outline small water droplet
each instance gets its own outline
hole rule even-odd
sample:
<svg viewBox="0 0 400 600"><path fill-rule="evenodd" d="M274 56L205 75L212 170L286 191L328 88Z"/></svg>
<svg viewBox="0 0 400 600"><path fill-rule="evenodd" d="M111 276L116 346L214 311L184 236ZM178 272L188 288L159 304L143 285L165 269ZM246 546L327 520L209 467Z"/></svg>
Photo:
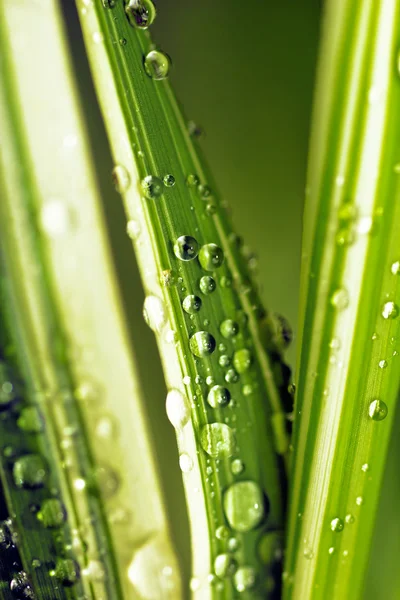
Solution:
<svg viewBox="0 0 400 600"><path fill-rule="evenodd" d="M382 312L382 316L386 319L394 319L398 316L399 312L399 308L398 307L394 302L390 301L391 302L387 302L383 305Z"/></svg>
<svg viewBox="0 0 400 600"><path fill-rule="evenodd" d="M44 500L37 515L38 519L43 523L44 527L49 528L57 528L62 527L66 519L66 511L64 506L61 501L55 498Z"/></svg>
<svg viewBox="0 0 400 600"><path fill-rule="evenodd" d="M65 235L72 229L72 214L67 204L60 199L50 199L44 203L41 212L40 218L43 229L50 237L56 237Z"/></svg>
<svg viewBox="0 0 400 600"><path fill-rule="evenodd" d="M204 425L201 430L200 438L201 446L205 452L214 458L230 457L234 451L235 441L232 429L226 424L216 422L210 424Z"/></svg>
<svg viewBox="0 0 400 600"><path fill-rule="evenodd" d="M197 296L193 295L189 295L184 298L184 299L182 303L182 306L185 311L189 314L194 314L200 311L202 303L201 299Z"/></svg>
<svg viewBox="0 0 400 600"><path fill-rule="evenodd" d="M214 567L215 575L222 578L229 577L233 575L237 568L237 562L233 559L231 555L224 553L216 556L214 563Z"/></svg>
<svg viewBox="0 0 400 600"><path fill-rule="evenodd" d="M179 457L179 462L180 468L182 472L186 473L190 472L193 468L193 461L191 457L186 453L182 453Z"/></svg>
<svg viewBox="0 0 400 600"><path fill-rule="evenodd" d="M239 330L239 326L236 322L231 319L226 319L221 323L220 327L220 331L222 336L226 338L229 338L234 337L238 334Z"/></svg>
<svg viewBox="0 0 400 600"><path fill-rule="evenodd" d="M162 80L168 77L170 66L170 60L168 56L162 52L158 50L151 50L146 56L144 60L144 67L147 74L151 79L156 80Z"/></svg>
<svg viewBox="0 0 400 600"><path fill-rule="evenodd" d="M337 517L331 520L330 526L331 530L335 532L340 532L343 530L344 526L343 520Z"/></svg>
<svg viewBox="0 0 400 600"><path fill-rule="evenodd" d="M310 560L314 558L314 553L312 549L308 547L306 547L303 552L303 556L308 560Z"/></svg>
<svg viewBox="0 0 400 600"><path fill-rule="evenodd" d="M214 338L209 332L203 331L199 331L192 335L189 341L190 348L192 353L199 358L203 358L213 353L215 349L216 343Z"/></svg>
<svg viewBox="0 0 400 600"><path fill-rule="evenodd" d="M245 466L242 460L238 459L234 459L231 464L231 470L234 475L238 475L244 472Z"/></svg>
<svg viewBox="0 0 400 600"><path fill-rule="evenodd" d="M112 172L112 180L115 188L117 192L122 194L129 188L130 184L130 178L129 174L127 170L124 166L120 165L116 165Z"/></svg>
<svg viewBox="0 0 400 600"><path fill-rule="evenodd" d="M13 478L16 485L20 488L33 489L40 488L44 486L47 474L47 467L43 458L37 454L26 454L15 461L13 468Z"/></svg>
<svg viewBox="0 0 400 600"><path fill-rule="evenodd" d="M370 467L369 468L369 464L367 463L366 463L362 465L361 470L364 472L368 472Z"/></svg>
<svg viewBox="0 0 400 600"><path fill-rule="evenodd" d="M116 0L102 0L103 6L105 8L110 9L114 8L116 4Z"/></svg>
<svg viewBox="0 0 400 600"><path fill-rule="evenodd" d="M339 219L343 221L352 221L356 219L358 215L358 207L350 202L346 202L339 207L338 215Z"/></svg>
<svg viewBox="0 0 400 600"><path fill-rule="evenodd" d="M122 46L124 46L128 43L127 42L126 38L121 38L119 40L119 44Z"/></svg>
<svg viewBox="0 0 400 600"><path fill-rule="evenodd" d="M210 243L201 247L199 254L199 261L202 268L208 271L212 271L220 267L223 263L224 259L224 255L222 249L214 243Z"/></svg>
<svg viewBox="0 0 400 600"><path fill-rule="evenodd" d="M166 187L173 187L175 184L175 177L171 174L166 174L163 179L163 182Z"/></svg>
<svg viewBox="0 0 400 600"><path fill-rule="evenodd" d="M141 188L144 195L147 199L154 199L158 198L162 195L163 191L163 184L161 180L157 177L153 175L147 175L141 182Z"/></svg>
<svg viewBox="0 0 400 600"><path fill-rule="evenodd" d="M239 381L240 377L238 373L232 368L231 368L226 371L224 378L227 383L236 383Z"/></svg>
<svg viewBox="0 0 400 600"><path fill-rule="evenodd" d="M241 566L236 572L234 576L234 585L236 590L240 593L246 592L254 587L256 582L256 572L254 568L249 566Z"/></svg>
<svg viewBox="0 0 400 600"><path fill-rule="evenodd" d="M395 275L400 274L400 261L396 261L392 263L391 268L391 273Z"/></svg>
<svg viewBox="0 0 400 600"><path fill-rule="evenodd" d="M344 288L339 288L332 294L331 299L331 303L335 308L339 310L343 310L348 307L349 303L349 296L347 290Z"/></svg>
<svg viewBox="0 0 400 600"><path fill-rule="evenodd" d="M42 416L39 410L36 406L29 406L22 409L19 417L17 421L17 424L20 429L29 433L41 433L44 429L44 421Z"/></svg>
<svg viewBox="0 0 400 600"><path fill-rule="evenodd" d="M150 295L145 298L143 309L143 313L144 319L147 325L155 332L160 333L165 325L166 321L166 315L164 307L162 300L156 297Z"/></svg>
<svg viewBox="0 0 400 600"><path fill-rule="evenodd" d="M222 525L216 529L216 535L217 539L222 540L226 540L229 536L229 530L226 526Z"/></svg>
<svg viewBox="0 0 400 600"><path fill-rule="evenodd" d="M219 357L219 365L222 367L227 367L231 364L231 360L229 356L224 354Z"/></svg>
<svg viewBox="0 0 400 600"><path fill-rule="evenodd" d="M345 522L348 524L350 524L354 523L355 519L353 515L349 513L350 514L347 514L345 518Z"/></svg>
<svg viewBox="0 0 400 600"><path fill-rule="evenodd" d="M197 188L197 191L201 199L206 200L212 195L212 193L211 188L207 185L199 184Z"/></svg>
<svg viewBox="0 0 400 600"><path fill-rule="evenodd" d="M380 421L384 420L387 415L388 411L387 405L381 400L375 398L370 404L368 409L368 413L370 418L376 421Z"/></svg>
<svg viewBox="0 0 400 600"><path fill-rule="evenodd" d="M388 365L387 361L383 359L384 360L380 360L378 364L379 364L379 368L384 369L388 366Z"/></svg>
<svg viewBox="0 0 400 600"><path fill-rule="evenodd" d="M141 229L139 224L136 220L132 219L130 219L127 223L126 231L130 239L135 240L139 237Z"/></svg>
<svg viewBox="0 0 400 600"><path fill-rule="evenodd" d="M194 187L198 185L200 180L199 181L199 177L195 174L189 174L186 179L186 182L189 187Z"/></svg>
<svg viewBox="0 0 400 600"><path fill-rule="evenodd" d="M236 371L241 374L247 371L251 365L252 361L252 357L251 353L248 349L244 348L235 352L233 356L233 365Z"/></svg>
<svg viewBox="0 0 400 600"><path fill-rule="evenodd" d="M192 260L197 257L198 253L198 243L195 238L190 236L184 235L179 237L176 241L174 245L174 250L175 256L179 259L183 261L188 261Z"/></svg>
<svg viewBox="0 0 400 600"><path fill-rule="evenodd" d="M357 232L362 235L365 234L370 233L372 229L373 225L373 221L372 217L368 216L363 216L365 217L360 217L360 218L357 224Z"/></svg>
<svg viewBox="0 0 400 600"><path fill-rule="evenodd" d="M143 30L148 28L153 22L156 16L156 10L154 5L151 0L129 0L129 1L125 8L126 13L130 24L133 26Z"/></svg>
<svg viewBox="0 0 400 600"><path fill-rule="evenodd" d="M228 389L220 385L214 385L210 390L207 397L207 400L211 407L216 408L220 408L228 405L230 401L231 397L230 393Z"/></svg>
<svg viewBox="0 0 400 600"><path fill-rule="evenodd" d="M67 558L68 559L58 559L56 563L56 567L54 572L50 572L54 575L61 581L64 586L69 587L75 584L79 580L80 576L80 571L79 566L75 560Z"/></svg>
<svg viewBox="0 0 400 600"><path fill-rule="evenodd" d="M203 276L200 280L199 285L200 289L203 294L208 295L212 293L216 288L216 284L214 279L210 276Z"/></svg>
<svg viewBox="0 0 400 600"><path fill-rule="evenodd" d="M364 500L362 496L359 496L356 498L356 502L357 506L361 506L364 502Z"/></svg>
<svg viewBox="0 0 400 600"><path fill-rule="evenodd" d="M232 529L243 533L251 530L258 526L266 516L267 508L263 494L258 484L253 481L250 480L246 481L239 481L231 485L226 491L224 495L224 509L226 517Z"/></svg>
<svg viewBox="0 0 400 600"><path fill-rule="evenodd" d="M333 555L335 551L335 548L334 547L330 547L328 550L329 555Z"/></svg>
<svg viewBox="0 0 400 600"><path fill-rule="evenodd" d="M161 536L156 536L147 541L144 545L137 549L129 566L128 571L128 577L133 586L136 593L135 598L146 600L161 599L170 600L180 597L180 586L178 573L173 554L168 542L164 540Z"/></svg>
<svg viewBox="0 0 400 600"><path fill-rule="evenodd" d="M175 429L182 429L188 422L191 415L191 411L189 403L186 397L180 391L173 389L168 392L166 399L166 407L167 417ZM190 377L189 379L189 385L190 383Z"/></svg>

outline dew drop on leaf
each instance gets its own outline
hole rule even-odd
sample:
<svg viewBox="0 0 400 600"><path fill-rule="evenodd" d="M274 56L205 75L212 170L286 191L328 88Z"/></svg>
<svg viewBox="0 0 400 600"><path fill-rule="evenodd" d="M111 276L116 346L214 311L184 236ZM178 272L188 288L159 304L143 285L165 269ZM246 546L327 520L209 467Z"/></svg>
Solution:
<svg viewBox="0 0 400 600"><path fill-rule="evenodd" d="M200 250L199 255L199 261L202 268L208 271L212 271L220 267L223 263L224 259L224 255L222 249L213 243L205 244Z"/></svg>
<svg viewBox="0 0 400 600"><path fill-rule="evenodd" d="M186 473L190 472L193 468L193 461L191 457L186 453L182 453L179 457L179 465L182 472Z"/></svg>
<svg viewBox="0 0 400 600"><path fill-rule="evenodd" d="M256 582L256 572L254 568L249 566L241 566L237 571L234 576L234 585L237 592L242 593L252 589Z"/></svg>
<svg viewBox="0 0 400 600"><path fill-rule="evenodd" d="M192 335L189 341L190 348L192 353L196 356L200 358L206 357L210 355L214 352L216 344L214 337L208 332L204 331L199 331Z"/></svg>
<svg viewBox="0 0 400 600"><path fill-rule="evenodd" d="M144 60L144 67L147 74L151 79L156 80L162 80L168 77L170 66L170 60L167 55L160 51L156 50L151 50L146 56Z"/></svg>
<svg viewBox="0 0 400 600"><path fill-rule="evenodd" d="M236 371L240 374L244 373L248 370L250 366L252 361L252 357L251 353L248 349L244 348L235 352L233 356L233 365Z"/></svg>
<svg viewBox="0 0 400 600"><path fill-rule="evenodd" d="M340 532L343 530L344 526L343 520L337 517L333 519L332 520L330 524L330 529L334 532Z"/></svg>
<svg viewBox="0 0 400 600"><path fill-rule="evenodd" d="M381 400L375 398L370 404L368 409L368 413L370 418L376 421L380 421L384 420L387 415L388 411L387 405Z"/></svg>
<svg viewBox="0 0 400 600"><path fill-rule="evenodd" d="M179 237L176 241L174 245L174 253L177 258L183 261L188 261L192 260L196 258L198 254L198 249L199 249L197 240L190 236L184 235Z"/></svg>
<svg viewBox="0 0 400 600"><path fill-rule="evenodd" d="M237 568L237 564L230 554L223 553L216 556L214 563L214 569L215 575L222 578L229 577L233 575Z"/></svg>
<svg viewBox="0 0 400 600"><path fill-rule="evenodd" d="M221 323L220 327L220 331L222 336L226 338L229 338L234 337L238 334L239 330L239 326L236 322L231 319L226 319Z"/></svg>
<svg viewBox="0 0 400 600"><path fill-rule="evenodd" d="M210 406L214 408L218 408L226 406L229 404L231 397L230 393L228 389L220 385L214 385L210 390L207 397L207 400Z"/></svg>
<svg viewBox="0 0 400 600"><path fill-rule="evenodd" d="M148 175L141 181L141 185L142 191L145 197L149 199L154 199L158 198L162 195L163 191L163 184L161 180L157 177L153 175Z"/></svg>
<svg viewBox="0 0 400 600"><path fill-rule="evenodd" d="M51 498L43 501L43 502L37 515L38 519L43 523L44 527L49 528L57 528L62 527L66 519L66 511L64 506L60 500L56 498Z"/></svg>
<svg viewBox="0 0 400 600"><path fill-rule="evenodd" d="M47 467L43 458L37 454L26 454L15 461L13 468L13 479L18 488L34 489L43 487L45 484L47 473Z"/></svg>
<svg viewBox="0 0 400 600"><path fill-rule="evenodd" d="M56 563L54 574L61 582L65 587L70 587L78 581L80 577L80 571L79 566L75 560L68 558L63 559L58 559Z"/></svg>
<svg viewBox="0 0 400 600"><path fill-rule="evenodd" d="M349 303L349 298L347 290L344 288L337 288L339 289L335 290L331 297L331 304L338 310L343 310L348 307Z"/></svg>
<svg viewBox="0 0 400 600"><path fill-rule="evenodd" d="M225 424L216 422L211 424L204 425L201 430L200 437L201 446L205 452L214 458L230 457L234 451L235 441L232 428Z"/></svg>
<svg viewBox="0 0 400 600"><path fill-rule="evenodd" d="M144 319L147 325L155 332L160 333L162 330L166 322L166 315L164 305L161 299L155 296L150 295L145 298L143 309L143 313Z"/></svg>
<svg viewBox="0 0 400 600"><path fill-rule="evenodd" d="M113 169L112 174L112 180L115 188L118 193L123 193L129 188L130 184L130 178L129 174L127 170L124 166L120 165L116 165Z"/></svg>
<svg viewBox="0 0 400 600"><path fill-rule="evenodd" d="M203 276L200 280L199 285L200 289L203 294L208 295L212 293L216 288L216 284L214 279L210 276Z"/></svg>
<svg viewBox="0 0 400 600"><path fill-rule="evenodd" d="M382 314L383 318L388 319L394 319L398 316L399 312L399 308L398 307L394 302L390 301L384 304L382 310Z"/></svg>
<svg viewBox="0 0 400 600"><path fill-rule="evenodd" d="M172 174L168 174L164 176L163 181L164 185L167 187L173 187L175 184L175 178Z"/></svg>
<svg viewBox="0 0 400 600"><path fill-rule="evenodd" d="M262 492L258 484L253 481L250 480L246 481L240 481L232 484L226 491L224 495L224 509L226 517L232 529L243 533L251 530L258 526L266 516L266 502Z"/></svg>
<svg viewBox="0 0 400 600"><path fill-rule="evenodd" d="M182 303L182 306L185 311L189 314L194 314L200 311L202 303L201 299L197 296L193 295L189 295L184 298L184 299Z"/></svg>
<svg viewBox="0 0 400 600"><path fill-rule="evenodd" d="M130 24L135 27L141 29L146 29L153 23L156 16L156 10L154 5L151 0L129 0L125 8L126 13Z"/></svg>
<svg viewBox="0 0 400 600"><path fill-rule="evenodd" d="M167 417L175 429L182 429L188 422L191 415L191 411L189 403L186 397L178 390L173 389L168 392L166 399L166 407Z"/></svg>

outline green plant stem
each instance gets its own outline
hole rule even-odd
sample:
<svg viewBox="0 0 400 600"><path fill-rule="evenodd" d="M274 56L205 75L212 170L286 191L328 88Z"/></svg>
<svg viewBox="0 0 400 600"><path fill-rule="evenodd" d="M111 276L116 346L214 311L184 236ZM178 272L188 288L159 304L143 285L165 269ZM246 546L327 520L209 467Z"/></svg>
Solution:
<svg viewBox="0 0 400 600"><path fill-rule="evenodd" d="M302 278L301 335L299 342L299 369L296 405L290 521L285 576L285 599L314 600L334 596L338 598L361 598L364 578L399 385L400 363L399 351L400 195L399 167L400 151L400 81L398 67L400 8L396 0L372 1L333 0L327 3L316 90L304 229ZM375 399L383 402L386 406L371 404Z"/></svg>
<svg viewBox="0 0 400 600"><path fill-rule="evenodd" d="M77 5L94 80L116 164L128 177L122 192L128 220L128 231L133 240L148 301L156 307L156 314L148 313L149 322L155 330L168 388L178 392L183 404L191 403L190 421L177 428L178 450L191 467L183 469L192 538L193 572L192 591L196 598L231 598L239 590L245 598L263 597L274 587L273 570L276 566L275 543L279 546L279 534L282 530L284 506L281 484L283 459L288 447L285 416L281 403L278 387L289 383L268 323L248 274L247 265L214 188L205 202L198 184L188 186L188 176L196 175L202 185L211 183L196 152L168 82L154 80L144 71L144 59L152 47L148 32L136 29L128 23L123 1L114 2L110 9L98 0L92 4L78 1ZM205 270L199 260L179 261L174 252L174 244L182 234L196 238L200 247L208 243L217 244L226 259L221 267ZM268 499L269 511L243 493L243 507L234 506L236 527L222 509L227 492L241 481L254 483ZM199 358L193 355L189 340L194 333L203 330L214 337L217 350ZM158 198L146 198L140 182L147 176L157 177L159 182L169 173L176 179L173 187L164 186ZM236 381L229 381L228 368L222 366L225 355L232 362L232 355L241 349L251 352L251 366L233 374ZM214 384L226 387L233 400L228 406L212 408L207 401L209 390ZM233 555L239 570L231 577L233 562L224 577L214 562L220 554L228 558L229 545L238 547ZM226 432L235 437L235 443L216 440L212 433L204 435L210 423L230 427ZM201 309L190 316L182 310L182 303L187 295L195 295L201 299ZM219 331L225 319L237 321L239 334L227 339ZM213 276L217 288L210 294L204 294L198 284L202 276ZM245 466L240 473L232 472L231 461L238 458ZM261 508L260 524L247 524L250 515ZM207 444L216 445L211 455L204 450ZM260 540L267 551L260 553Z"/></svg>

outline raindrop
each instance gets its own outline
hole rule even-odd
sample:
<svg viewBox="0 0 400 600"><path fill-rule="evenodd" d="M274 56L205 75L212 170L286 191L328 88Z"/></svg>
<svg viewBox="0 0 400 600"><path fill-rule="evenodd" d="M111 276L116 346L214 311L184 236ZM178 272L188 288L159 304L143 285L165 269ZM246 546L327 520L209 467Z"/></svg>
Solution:
<svg viewBox="0 0 400 600"><path fill-rule="evenodd" d="M241 374L248 370L250 366L252 361L252 357L251 353L248 349L244 348L235 352L233 356L233 365L236 371Z"/></svg>
<svg viewBox="0 0 400 600"><path fill-rule="evenodd" d="M54 575L61 581L64 586L69 587L75 584L79 579L80 575L80 571L79 566L75 560L67 558L68 559L58 559L56 563L56 567L54 572L50 573Z"/></svg>
<svg viewBox="0 0 400 600"><path fill-rule="evenodd" d="M349 302L349 298L347 290L344 288L339 288L332 294L331 299L331 303L336 309L341 310L342 310L348 307Z"/></svg>
<svg viewBox="0 0 400 600"><path fill-rule="evenodd" d="M189 295L184 298L184 299L182 303L182 306L185 311L189 314L194 314L200 311L202 303L201 299L197 296L193 295Z"/></svg>
<svg viewBox="0 0 400 600"><path fill-rule="evenodd" d="M166 599L179 598L181 594L178 572L176 568L174 556L169 545L160 535L149 539L144 545L137 549L129 566L128 571L128 577L136 593L134 597L145 600Z"/></svg>
<svg viewBox="0 0 400 600"><path fill-rule="evenodd" d="M129 188L130 184L130 178L129 174L127 170L124 166L120 165L116 165L112 172L112 180L115 188L118 193L123 193Z"/></svg>
<svg viewBox="0 0 400 600"><path fill-rule="evenodd" d="M388 364L386 360L380 360L378 364L379 364L379 368L384 369L388 366Z"/></svg>
<svg viewBox="0 0 400 600"><path fill-rule="evenodd" d="M231 397L230 393L228 389L220 385L214 385L208 393L207 400L211 407L216 408L227 406L229 404Z"/></svg>
<svg viewBox="0 0 400 600"><path fill-rule="evenodd" d="M331 555L333 555L335 551L335 548L334 547L330 547L328 550L328 554Z"/></svg>
<svg viewBox="0 0 400 600"><path fill-rule="evenodd" d="M192 260L197 257L198 253L198 243L195 238L190 236L184 235L179 237L176 241L174 245L174 250L175 256L179 259L183 261L188 261Z"/></svg>
<svg viewBox="0 0 400 600"><path fill-rule="evenodd" d="M214 563L214 571L217 576L222 578L229 577L233 575L237 568L237 564L230 554L223 553L216 556Z"/></svg>
<svg viewBox="0 0 400 600"><path fill-rule="evenodd" d="M224 255L222 249L212 242L201 247L199 254L199 261L202 268L208 271L212 271L220 267L223 263L224 259Z"/></svg>
<svg viewBox="0 0 400 600"><path fill-rule="evenodd" d="M229 338L234 337L238 334L239 330L239 326L236 322L231 319L226 319L221 323L220 328L221 335L226 338Z"/></svg>
<svg viewBox="0 0 400 600"><path fill-rule="evenodd" d="M199 177L195 174L189 174L187 177L186 182L189 187L194 187L198 185L200 180L199 181Z"/></svg>
<svg viewBox="0 0 400 600"><path fill-rule="evenodd" d="M353 515L351 514L347 514L345 518L345 522L348 524L350 524L354 523L355 519Z"/></svg>
<svg viewBox="0 0 400 600"><path fill-rule="evenodd" d="M168 77L170 66L170 61L167 55L160 51L156 50L151 50L146 56L144 60L144 67L147 74L150 77L154 80L162 80Z"/></svg>
<svg viewBox="0 0 400 600"><path fill-rule="evenodd" d="M330 529L334 532L340 532L343 530L344 526L343 520L337 517L333 519L332 520L330 524Z"/></svg>
<svg viewBox="0 0 400 600"><path fill-rule="evenodd" d="M359 507L360 506L364 503L364 500L362 496L358 496L356 499L356 503Z"/></svg>
<svg viewBox="0 0 400 600"><path fill-rule="evenodd" d="M366 463L362 465L361 470L364 472L368 472L370 467L369 468L369 464L367 463Z"/></svg>
<svg viewBox="0 0 400 600"><path fill-rule="evenodd" d="M116 0L102 0L102 1L104 8L110 9L115 7L116 3Z"/></svg>
<svg viewBox="0 0 400 600"><path fill-rule="evenodd" d="M203 276L200 280L199 285L200 289L203 294L208 295L212 293L216 288L216 284L214 279L210 276Z"/></svg>
<svg viewBox="0 0 400 600"><path fill-rule="evenodd" d="M222 525L216 529L216 535L217 539L222 540L226 540L229 536L229 530L226 526Z"/></svg>
<svg viewBox="0 0 400 600"><path fill-rule="evenodd" d="M339 246L348 246L354 243L356 238L355 239L355 234L353 230L348 227L344 227L346 228L341 228L337 233L336 237L336 241Z"/></svg>
<svg viewBox="0 0 400 600"><path fill-rule="evenodd" d="M384 420L387 415L388 411L387 405L383 401L376 399L371 402L369 406L368 413L370 418L376 421L380 421Z"/></svg>
<svg viewBox="0 0 400 600"><path fill-rule="evenodd" d="M149 199L155 199L160 197L163 192L163 184L161 180L157 177L152 175L148 175L141 181L141 185L142 191L145 197Z"/></svg>
<svg viewBox="0 0 400 600"><path fill-rule="evenodd" d="M43 458L39 455L35 454L26 454L15 461L13 468L13 479L18 488L22 488L33 489L43 487L45 483L47 473L46 470L47 468Z"/></svg>
<svg viewBox="0 0 400 600"><path fill-rule="evenodd" d="M27 575L23 570L18 573L14 574L10 582L10 590L13 596L18 600L35 600L36 596L31 586Z"/></svg>
<svg viewBox="0 0 400 600"><path fill-rule="evenodd" d="M163 181L164 185L167 187L173 187L175 184L175 178L172 174L168 174L164 176Z"/></svg>
<svg viewBox="0 0 400 600"><path fill-rule="evenodd" d="M166 322L166 315L164 307L162 300L155 296L147 296L144 301L143 312L144 319L147 325L155 332L160 333L162 330Z"/></svg>
<svg viewBox="0 0 400 600"><path fill-rule="evenodd" d="M214 337L209 333L205 331L199 331L192 335L189 341L190 348L192 353L197 357L202 358L210 355L214 352L216 344Z"/></svg>
<svg viewBox="0 0 400 600"><path fill-rule="evenodd" d="M156 10L154 5L151 0L129 0L129 1L125 8L126 13L129 21L131 25L140 29L147 29L153 22L156 16ZM114 2L116 0L110 0Z"/></svg>
<svg viewBox="0 0 400 600"><path fill-rule="evenodd" d="M180 468L182 472L186 473L190 472L193 468L193 461L191 457L186 453L182 453L179 457L179 462Z"/></svg>
<svg viewBox="0 0 400 600"><path fill-rule="evenodd" d="M39 433L43 431L44 427L44 422L39 410L36 406L29 406L22 409L19 417L17 421L17 424L20 429L29 433Z"/></svg>
<svg viewBox="0 0 400 600"><path fill-rule="evenodd" d="M386 319L394 319L398 316L399 312L399 308L398 307L394 302L390 301L391 302L387 302L383 305L382 312L382 316Z"/></svg>
<svg viewBox="0 0 400 600"><path fill-rule="evenodd" d="M204 425L201 430L200 439L201 445L205 452L214 458L230 457L234 451L235 441L232 429L226 424L216 422L211 424Z"/></svg>
<svg viewBox="0 0 400 600"><path fill-rule="evenodd" d="M166 399L166 407L167 417L175 429L182 429L188 422L191 415L191 411L189 403L186 397L180 391L173 389L168 392Z"/></svg>
<svg viewBox="0 0 400 600"><path fill-rule="evenodd" d="M55 498L44 500L41 506L40 510L37 515L38 519L43 523L44 527L49 528L57 528L62 527L66 519L66 511L64 506L61 501Z"/></svg>
<svg viewBox="0 0 400 600"><path fill-rule="evenodd" d="M308 547L306 547L303 552L303 556L308 560L310 560L314 558L314 553L312 549Z"/></svg>
<svg viewBox="0 0 400 600"><path fill-rule="evenodd" d="M204 200L206 200L212 195L211 188L207 185L199 184L197 188L198 193L200 197Z"/></svg>
<svg viewBox="0 0 400 600"><path fill-rule="evenodd" d="M226 517L231 527L235 530L243 533L251 530L259 525L266 515L266 504L261 490L259 486L256 482L248 480L249 481L240 481L233 484L226 490L224 497L224 509Z"/></svg>
<svg viewBox="0 0 400 600"><path fill-rule="evenodd" d="M219 357L219 365L222 367L227 367L231 364L231 360L229 356L224 354Z"/></svg>
<svg viewBox="0 0 400 600"><path fill-rule="evenodd" d="M234 576L234 585L236 590L240 593L245 592L253 588L256 582L256 573L255 569L249 566L241 566L237 571Z"/></svg>
<svg viewBox="0 0 400 600"><path fill-rule="evenodd" d="M400 274L400 261L395 261L391 266L391 273L395 275Z"/></svg>
<svg viewBox="0 0 400 600"><path fill-rule="evenodd" d="M234 475L239 475L242 473L243 473L245 467L243 462L239 459L234 459L231 464L231 470Z"/></svg>
<svg viewBox="0 0 400 600"><path fill-rule="evenodd" d="M237 383L239 380L239 374L232 368L231 368L227 370L224 377L226 382L229 383Z"/></svg>

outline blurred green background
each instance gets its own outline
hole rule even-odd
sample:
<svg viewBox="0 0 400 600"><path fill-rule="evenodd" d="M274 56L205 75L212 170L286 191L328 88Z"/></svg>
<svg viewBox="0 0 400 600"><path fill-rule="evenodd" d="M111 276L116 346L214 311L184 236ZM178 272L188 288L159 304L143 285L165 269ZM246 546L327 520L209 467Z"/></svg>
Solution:
<svg viewBox="0 0 400 600"><path fill-rule="evenodd" d="M219 185L223 198L229 202L236 229L259 258L259 279L266 307L284 314L293 326L295 339L287 357L294 369L300 270L302 216L309 132L321 15L321 0L246 0L158 0L158 16L152 28L153 39L172 59L171 81L188 117L205 130L201 143ZM80 79L81 92L102 188L114 254L121 282L134 345L137 350L151 427L174 535L187 578L190 571L190 555L186 514L174 433L165 415L165 388L153 335L142 321L141 308L144 296L137 271L133 270L131 245L125 234L125 220L120 199L111 186L112 161L86 64L77 21L70 0L63 0L71 45ZM400 578L397 563L400 556L400 521L398 504L393 500L400 495L400 477L396 459L400 454L400 440L394 435L379 514L365 595L365 600L400 600ZM395 428L400 428L400 413Z"/></svg>

